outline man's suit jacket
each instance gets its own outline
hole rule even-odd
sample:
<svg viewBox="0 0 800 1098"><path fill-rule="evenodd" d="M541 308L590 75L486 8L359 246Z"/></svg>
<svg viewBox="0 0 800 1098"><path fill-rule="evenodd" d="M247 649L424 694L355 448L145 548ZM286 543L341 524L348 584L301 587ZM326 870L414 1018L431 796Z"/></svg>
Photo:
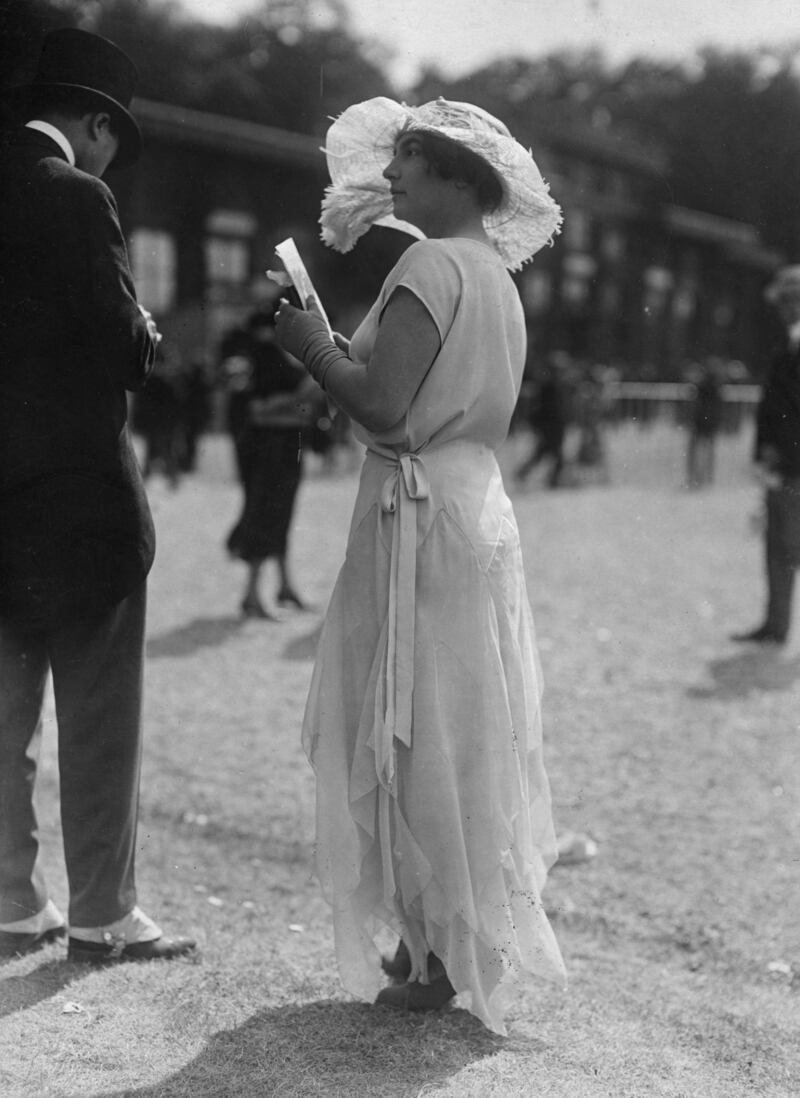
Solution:
<svg viewBox="0 0 800 1098"><path fill-rule="evenodd" d="M800 351L790 349L788 343L774 353L769 377L763 391L757 414L757 426L755 444L755 459L760 461L767 446L776 451L778 459L775 471L790 479L800 478Z"/></svg>
<svg viewBox="0 0 800 1098"><path fill-rule="evenodd" d="M24 129L14 134L0 155L0 614L29 627L40 628L81 619L120 601L145 579L154 555L153 525L128 430L126 390L140 389L152 368L155 348L137 304L115 202L104 182L70 166L56 143L36 130Z"/></svg>

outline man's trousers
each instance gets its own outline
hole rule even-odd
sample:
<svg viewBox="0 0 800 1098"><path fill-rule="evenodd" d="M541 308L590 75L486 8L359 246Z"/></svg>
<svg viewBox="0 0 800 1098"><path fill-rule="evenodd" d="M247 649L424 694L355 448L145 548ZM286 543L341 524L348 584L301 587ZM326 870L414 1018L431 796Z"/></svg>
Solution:
<svg viewBox="0 0 800 1098"><path fill-rule="evenodd" d="M125 916L136 904L134 865L141 752L141 718L146 600L145 583L113 608L85 621L33 633L0 618L0 923L14 922L40 912L49 897L41 866L33 794L42 735L42 711L49 670L52 674L57 723L61 822L69 890L69 924L83 927L102 926Z"/></svg>
<svg viewBox="0 0 800 1098"><path fill-rule="evenodd" d="M776 636L782 639L787 637L791 622L792 600L796 567L800 564L800 482L794 481L781 487L769 489L766 500L767 508L767 521L765 551L768 592L768 599L765 626Z"/></svg>

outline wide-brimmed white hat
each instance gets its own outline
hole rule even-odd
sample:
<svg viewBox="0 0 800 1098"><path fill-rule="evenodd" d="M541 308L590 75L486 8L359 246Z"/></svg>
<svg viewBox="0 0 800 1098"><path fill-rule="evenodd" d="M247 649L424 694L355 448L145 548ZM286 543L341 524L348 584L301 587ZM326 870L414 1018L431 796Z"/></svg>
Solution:
<svg viewBox="0 0 800 1098"><path fill-rule="evenodd" d="M481 157L492 168L502 187L503 198L498 208L483 215L484 230L508 269L518 269L558 233L562 216L530 152L512 137L506 126L483 109L469 104L438 99L414 108L384 97L376 97L347 108L332 124L326 136L325 150L331 180L322 203L321 225L323 242L341 252L347 252L370 227L377 224L395 227L420 236L418 228L393 217L390 184L381 174L392 158L399 133L408 130L430 132L457 143Z"/></svg>
<svg viewBox="0 0 800 1098"><path fill-rule="evenodd" d="M766 300L773 304L788 296L795 297L800 297L800 265L792 265L781 268L777 271L771 283L765 288L764 295Z"/></svg>

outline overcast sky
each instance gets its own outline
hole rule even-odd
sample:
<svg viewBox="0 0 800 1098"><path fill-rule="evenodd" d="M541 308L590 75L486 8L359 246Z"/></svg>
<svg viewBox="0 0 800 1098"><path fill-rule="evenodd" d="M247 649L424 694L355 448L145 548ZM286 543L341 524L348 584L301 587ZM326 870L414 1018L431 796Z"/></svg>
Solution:
<svg viewBox="0 0 800 1098"><path fill-rule="evenodd" d="M680 57L707 43L750 50L762 43L800 42L800 0L346 0L356 34L377 38L392 46L397 54L390 73L401 85L412 82L422 64L431 60L448 75L460 75L492 59L511 54L537 56L560 47L583 48L598 44L614 62L636 54ZM254 8L254 0L181 0L185 8L210 20L225 21Z"/></svg>

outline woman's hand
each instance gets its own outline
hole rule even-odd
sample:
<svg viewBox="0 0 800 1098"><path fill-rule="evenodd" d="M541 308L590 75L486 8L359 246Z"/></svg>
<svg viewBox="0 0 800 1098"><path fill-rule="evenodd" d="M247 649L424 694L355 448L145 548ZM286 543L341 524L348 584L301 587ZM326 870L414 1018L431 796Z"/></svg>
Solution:
<svg viewBox="0 0 800 1098"><path fill-rule="evenodd" d="M332 336L333 341L337 347L347 355L350 356L350 340L345 337L339 332L333 331ZM309 295L306 301L306 309L318 316L323 316L322 312L316 299L313 295Z"/></svg>
<svg viewBox="0 0 800 1098"><path fill-rule="evenodd" d="M334 331L333 333L333 340L337 347L350 357L350 340L343 336L340 332Z"/></svg>
<svg viewBox="0 0 800 1098"><path fill-rule="evenodd" d="M306 300L305 305L306 311L313 313L318 316L322 317L323 314L318 302L314 295L309 295Z"/></svg>
<svg viewBox="0 0 800 1098"><path fill-rule="evenodd" d="M306 311L293 307L286 299L281 299L280 307L276 314L276 337L278 342L285 351L304 362L305 354L310 342L323 337L330 340L326 323L319 311L313 297L309 297Z"/></svg>
<svg viewBox="0 0 800 1098"><path fill-rule="evenodd" d="M332 367L338 365L352 366L349 359L332 338L328 324L317 307L313 297L309 296L306 311L296 309L282 299L276 315L276 337L282 348L290 355L300 360L319 386L324 390L326 376Z"/></svg>

